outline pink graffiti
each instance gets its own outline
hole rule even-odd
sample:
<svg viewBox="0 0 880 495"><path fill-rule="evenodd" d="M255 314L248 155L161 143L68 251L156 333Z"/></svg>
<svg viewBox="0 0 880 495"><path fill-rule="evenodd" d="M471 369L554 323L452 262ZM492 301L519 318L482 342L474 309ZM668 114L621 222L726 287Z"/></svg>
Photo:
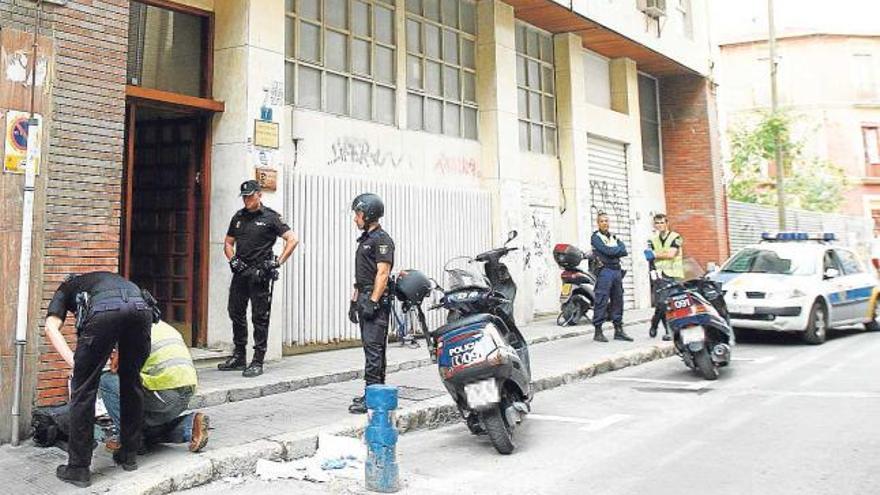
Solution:
<svg viewBox="0 0 880 495"><path fill-rule="evenodd" d="M478 169L476 160L474 158L464 157L453 157L441 156L435 163L435 170L440 173L445 174L460 174L478 177Z"/></svg>

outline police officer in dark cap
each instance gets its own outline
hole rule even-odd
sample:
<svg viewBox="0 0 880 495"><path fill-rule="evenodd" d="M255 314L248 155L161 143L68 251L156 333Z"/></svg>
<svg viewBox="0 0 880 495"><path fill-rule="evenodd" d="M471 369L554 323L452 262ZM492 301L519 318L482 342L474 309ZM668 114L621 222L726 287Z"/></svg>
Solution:
<svg viewBox="0 0 880 495"><path fill-rule="evenodd" d="M235 213L230 223L225 240L224 251L233 274L228 301L228 313L232 322L234 349L233 355L217 367L222 371L241 371L244 377L255 377L263 374L263 360L266 353L273 283L278 278L278 268L290 257L299 242L288 225L283 222L279 214L261 203L262 195L258 181L249 180L241 183L240 192L245 207ZM254 329L254 354L250 365L246 366L246 350L248 335L246 316L247 307L249 300L251 305L252 321ZM273 254L273 246L279 236L285 241L281 255L276 259Z"/></svg>
<svg viewBox="0 0 880 495"><path fill-rule="evenodd" d="M73 370L71 385L70 414L70 427L67 464L58 466L56 476L63 481L82 487L90 486L90 468L94 438L94 428L96 395L102 371L114 347L119 345L118 370L121 402L120 427L121 448L113 456L114 461L128 471L137 469L136 455L142 441L143 395L139 373L150 352L150 326L159 316L152 296L121 276L108 272L92 272L81 275L70 275L56 290L48 307L45 331L48 339L63 359ZM73 353L60 331L68 312L76 314L77 347Z"/></svg>
<svg viewBox="0 0 880 495"><path fill-rule="evenodd" d="M354 222L363 233L357 240L358 245L355 255L355 283L348 316L351 322L360 325L362 343L365 355L365 378L366 386L385 383L387 330L389 325L390 303L386 294L389 278L394 262L394 242L382 228L378 221L384 214L384 205L380 197L371 193L365 193L356 197L353 202ZM349 408L350 413L362 414L367 412L364 395L354 398Z"/></svg>

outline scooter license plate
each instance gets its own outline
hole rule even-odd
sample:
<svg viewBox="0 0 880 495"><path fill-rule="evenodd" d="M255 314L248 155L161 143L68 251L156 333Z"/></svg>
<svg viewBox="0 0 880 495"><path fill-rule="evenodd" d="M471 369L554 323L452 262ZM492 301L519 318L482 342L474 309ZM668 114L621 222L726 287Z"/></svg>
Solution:
<svg viewBox="0 0 880 495"><path fill-rule="evenodd" d="M468 405L472 408L479 408L494 404L499 401L499 393L495 379L488 379L465 385L465 392Z"/></svg>
<svg viewBox="0 0 880 495"><path fill-rule="evenodd" d="M685 328L680 331L680 335L682 343L686 345L693 342L700 342L705 340L704 328L697 326Z"/></svg>
<svg viewBox="0 0 880 495"><path fill-rule="evenodd" d="M566 283L565 282L562 286L561 291L561 296L565 297L570 295L570 294L572 290L572 284Z"/></svg>

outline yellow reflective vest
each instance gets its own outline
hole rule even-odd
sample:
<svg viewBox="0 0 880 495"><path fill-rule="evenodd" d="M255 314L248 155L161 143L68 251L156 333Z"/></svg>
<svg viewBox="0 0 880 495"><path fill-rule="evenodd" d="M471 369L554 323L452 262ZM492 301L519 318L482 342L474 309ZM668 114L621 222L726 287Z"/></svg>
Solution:
<svg viewBox="0 0 880 495"><path fill-rule="evenodd" d="M677 232L671 231L663 242L657 232L651 239L651 249L656 252L663 250L673 248L674 241L679 240L676 256L672 259L655 260L655 265L658 271L669 277L680 279L684 279L682 238Z"/></svg>
<svg viewBox="0 0 880 495"><path fill-rule="evenodd" d="M141 377L143 385L146 389L152 391L165 390L197 385L197 374L188 348L185 344L181 335L173 326L161 321L151 326L151 348L149 356L141 370Z"/></svg>

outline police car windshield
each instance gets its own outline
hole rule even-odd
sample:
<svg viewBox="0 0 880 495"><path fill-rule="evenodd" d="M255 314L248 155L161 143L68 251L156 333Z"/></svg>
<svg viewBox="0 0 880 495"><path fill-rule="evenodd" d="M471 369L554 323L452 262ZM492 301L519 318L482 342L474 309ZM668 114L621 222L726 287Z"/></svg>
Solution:
<svg viewBox="0 0 880 495"><path fill-rule="evenodd" d="M741 251L725 264L721 271L731 273L761 273L806 276L816 274L816 254L810 250L800 250L792 246L779 246L773 249L746 248Z"/></svg>

